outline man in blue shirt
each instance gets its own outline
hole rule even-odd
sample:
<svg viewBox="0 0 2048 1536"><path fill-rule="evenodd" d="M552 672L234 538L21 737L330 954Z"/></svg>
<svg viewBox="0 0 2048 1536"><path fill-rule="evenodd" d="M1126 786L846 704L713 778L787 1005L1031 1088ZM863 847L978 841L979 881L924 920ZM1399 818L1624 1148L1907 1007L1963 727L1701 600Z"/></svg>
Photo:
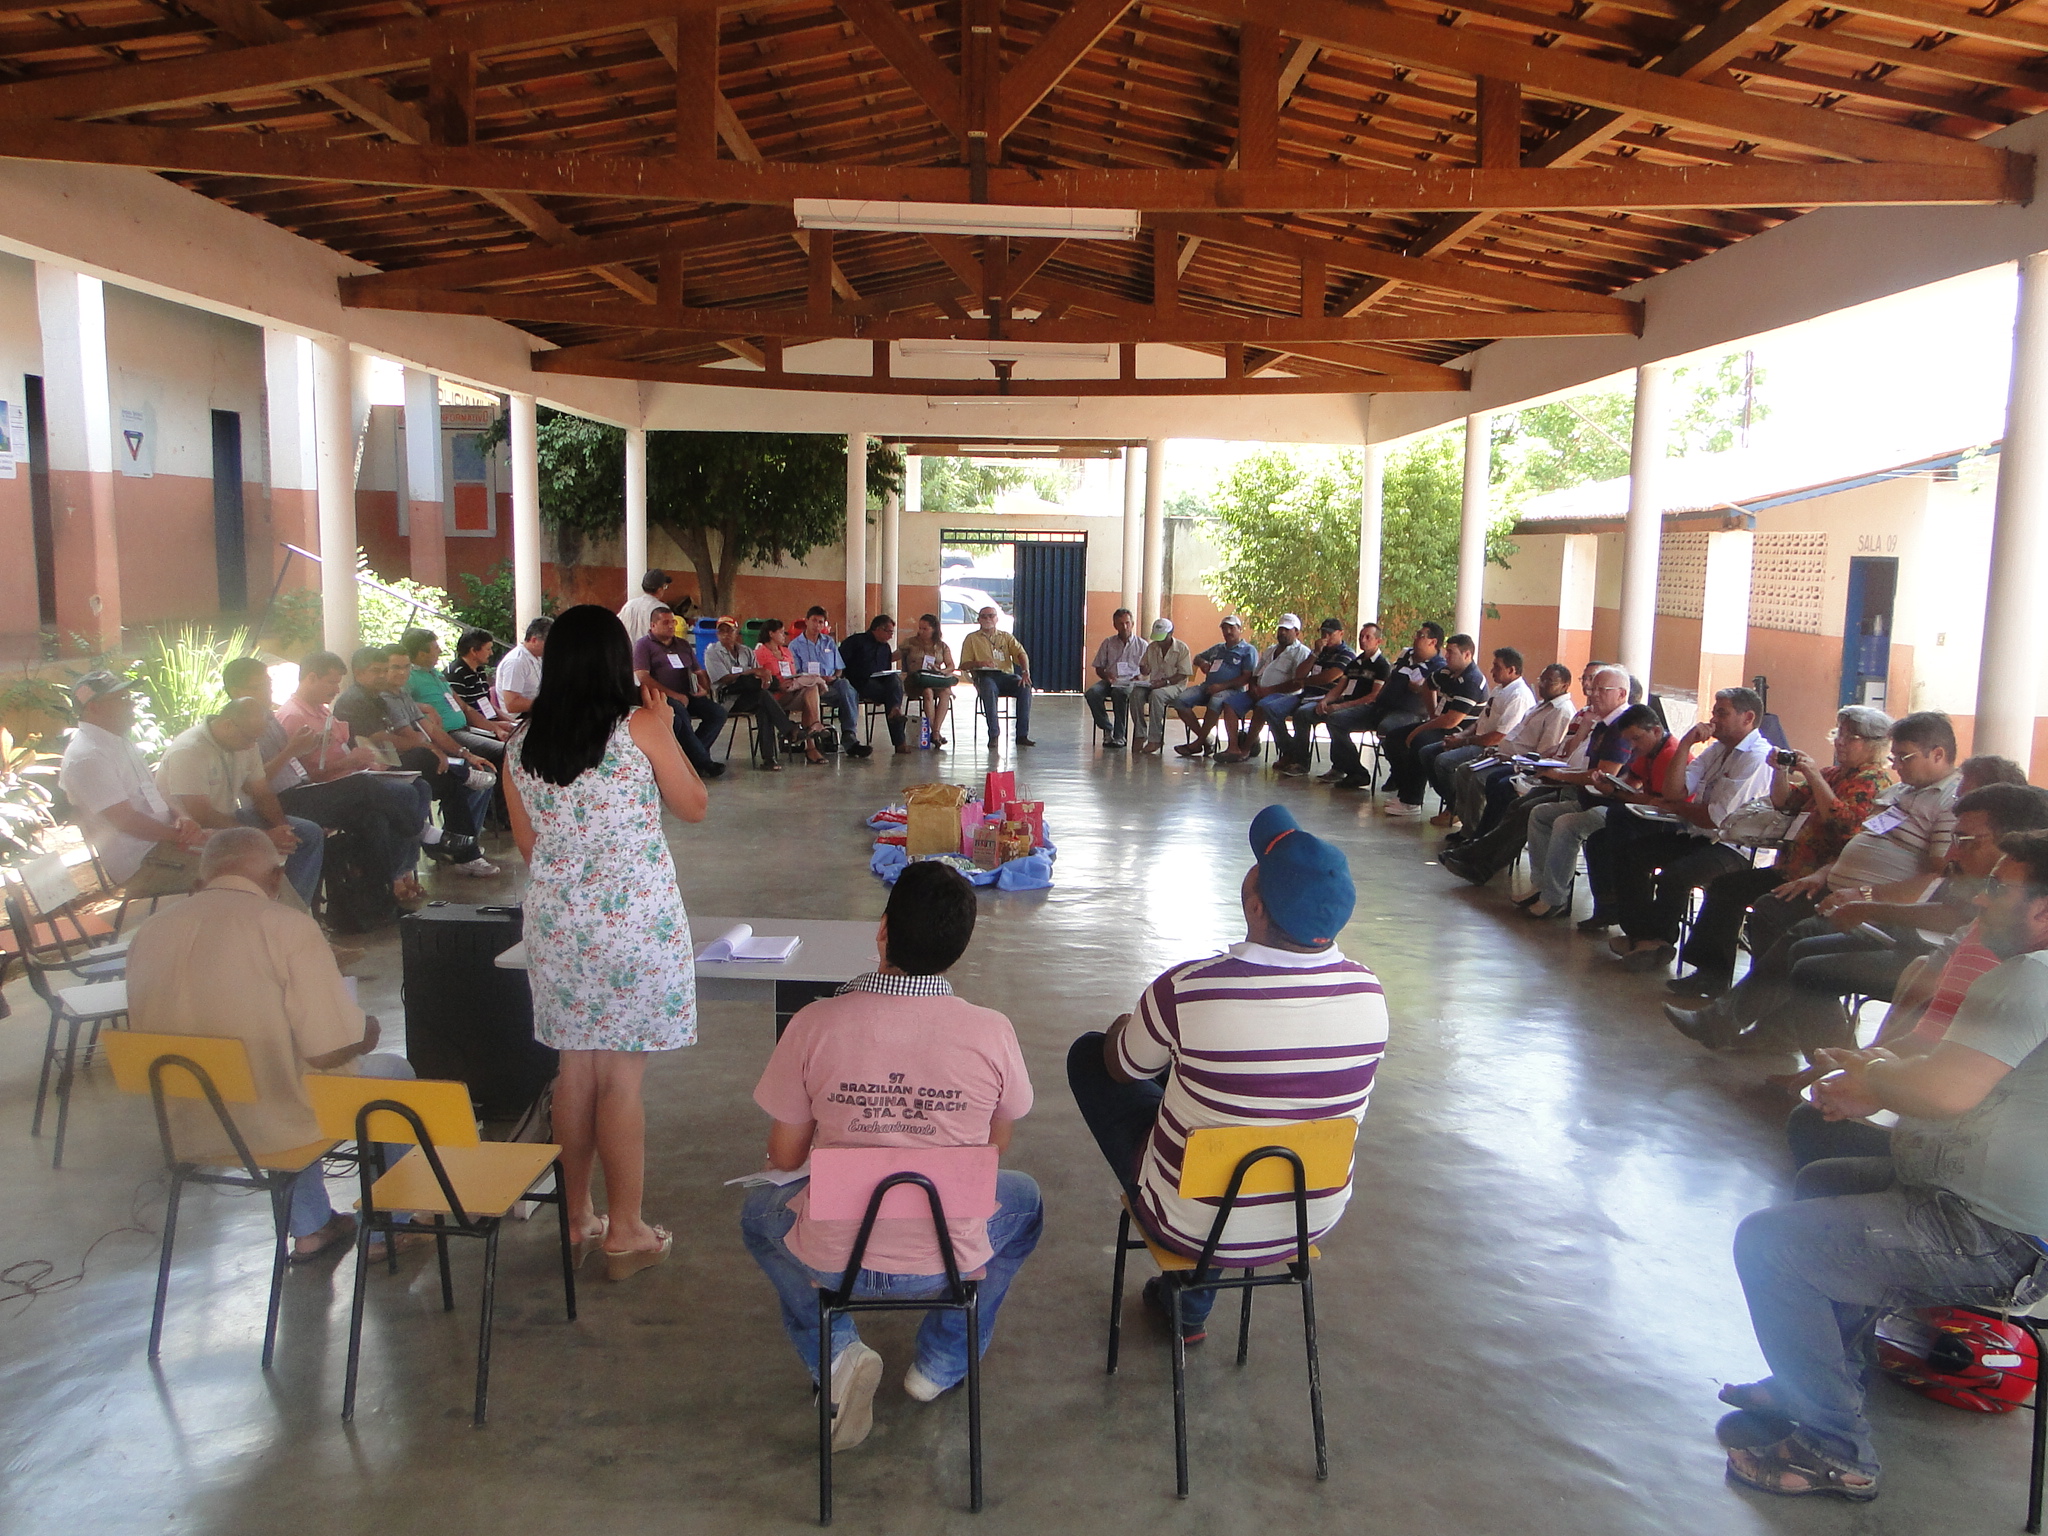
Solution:
<svg viewBox="0 0 2048 1536"><path fill-rule="evenodd" d="M1417 628L1410 648L1397 659L1390 674L1367 703L1331 714L1328 718L1333 769L1323 777L1346 789L1371 789L1373 780L1363 767L1357 743L1352 738L1353 731L1377 731L1383 734L1420 723L1428 716L1433 698L1435 676L1444 668L1442 625L1426 620Z"/></svg>
<svg viewBox="0 0 2048 1536"><path fill-rule="evenodd" d="M1242 638L1242 621L1235 616L1225 616L1221 621L1222 642L1195 656L1193 664L1203 679L1190 685L1173 701L1172 708L1192 735L1190 740L1175 749L1180 756L1193 757L1229 746L1228 739L1219 745L1211 743L1210 734L1215 723L1229 713L1223 697L1239 692L1259 664L1256 649ZM1193 710L1205 706L1204 717L1198 723Z"/></svg>
<svg viewBox="0 0 2048 1536"><path fill-rule="evenodd" d="M836 706L842 721L845 752L854 759L872 756L872 748L862 743L859 734L859 702L853 688L844 677L844 665L838 646L827 631L829 627L826 610L814 605L807 613L802 632L790 643L790 650L800 672L826 679L820 704L829 703Z"/></svg>

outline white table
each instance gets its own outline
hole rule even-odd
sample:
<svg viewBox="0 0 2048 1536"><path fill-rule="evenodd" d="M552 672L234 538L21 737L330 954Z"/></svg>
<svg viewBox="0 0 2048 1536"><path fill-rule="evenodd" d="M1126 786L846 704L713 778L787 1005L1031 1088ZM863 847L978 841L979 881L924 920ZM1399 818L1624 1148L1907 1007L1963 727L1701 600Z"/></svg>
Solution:
<svg viewBox="0 0 2048 1536"><path fill-rule="evenodd" d="M808 1002L831 994L842 982L876 967L875 920L747 918L709 914L690 914L692 942L699 949L738 923L746 922L758 937L794 935L802 941L794 954L784 962L695 962L698 996L710 1000L772 1000L778 1037L791 1016ZM496 956L496 966L523 971L528 967L524 941Z"/></svg>

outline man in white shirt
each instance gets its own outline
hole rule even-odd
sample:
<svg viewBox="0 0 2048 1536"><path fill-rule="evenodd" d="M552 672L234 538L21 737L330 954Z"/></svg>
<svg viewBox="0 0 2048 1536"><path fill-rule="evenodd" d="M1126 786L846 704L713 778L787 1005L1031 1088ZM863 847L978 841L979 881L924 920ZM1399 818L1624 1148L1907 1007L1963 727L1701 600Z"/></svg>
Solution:
<svg viewBox="0 0 2048 1536"><path fill-rule="evenodd" d="M1129 609L1118 608L1112 616L1113 635L1101 642L1092 664L1097 680L1083 695L1097 729L1104 733L1106 747L1118 751L1127 747L1129 701L1143 668L1147 642L1135 635L1135 617ZM1114 725L1104 711L1105 702L1114 708Z"/></svg>
<svg viewBox="0 0 2048 1536"><path fill-rule="evenodd" d="M1245 762L1256 749L1262 726L1270 723L1282 747L1287 742L1280 722L1287 719L1301 700L1301 692L1313 664L1314 654L1301 639L1301 620L1293 613L1283 614L1276 625L1276 643L1262 654L1251 686L1243 692L1250 706L1239 712L1242 726L1231 748L1218 756L1221 763ZM1225 718L1227 729L1231 712L1227 710Z"/></svg>
<svg viewBox="0 0 2048 1536"><path fill-rule="evenodd" d="M1517 757L1553 758L1570 730L1575 709L1571 697L1572 677L1568 666L1553 662L1539 673L1533 703L1498 742L1443 752L1434 760L1432 780L1446 801L1447 810L1432 819L1432 826L1478 828L1484 818L1488 783L1493 774L1512 772L1505 765Z"/></svg>
<svg viewBox="0 0 2048 1536"><path fill-rule="evenodd" d="M1477 715L1471 716L1445 736L1417 747L1415 754L1425 780L1437 788L1445 811L1431 820L1431 825L1448 825L1454 803L1451 776L1457 766L1505 740L1537 702L1535 693L1524 677L1523 653L1510 646L1493 650L1488 676L1492 687Z"/></svg>
<svg viewBox="0 0 2048 1536"><path fill-rule="evenodd" d="M668 607L672 581L670 574L658 568L648 570L640 580L641 592L619 609L619 616L626 629L629 642L636 642L649 633L653 614L658 608Z"/></svg>
<svg viewBox="0 0 2048 1536"><path fill-rule="evenodd" d="M1150 642L1143 650L1140 673L1129 699L1130 712L1144 723L1144 734L1133 750L1135 754L1161 753L1169 709L1192 675L1192 656L1188 645L1175 637L1173 621L1163 617L1153 623Z"/></svg>
<svg viewBox="0 0 2048 1536"><path fill-rule="evenodd" d="M495 681L501 706L509 716L522 717L529 711L540 687L545 638L553 622L549 617L541 616L530 621L520 645L513 648L496 664Z"/></svg>
<svg viewBox="0 0 2048 1536"><path fill-rule="evenodd" d="M325 848L325 830L312 820L287 815L271 788L259 744L271 719L262 699L247 696L230 701L224 708L178 735L167 747L156 771L158 786L173 807L210 831L244 824L262 829L285 859L285 878L309 909L318 893Z"/></svg>
<svg viewBox="0 0 2048 1536"><path fill-rule="evenodd" d="M1631 810L1614 815L1600 835L1613 868L1615 911L1623 932L1610 946L1628 970L1658 970L1675 958L1678 929L1691 891L1745 862L1737 851L1713 840L1716 830L1735 809L1769 792L1772 747L1756 728L1764 709L1757 693L1737 686L1717 691L1709 720L1698 722L1682 737L1654 811L1662 813L1649 820ZM1709 742L1697 758L1686 761L1691 747Z"/></svg>
<svg viewBox="0 0 2048 1536"><path fill-rule="evenodd" d="M160 792L142 756L129 737L134 721L133 681L101 669L78 679L71 691L79 720L63 755L58 778L109 880L135 900L189 891L197 877L198 851L206 839L205 829L188 816L176 813Z"/></svg>

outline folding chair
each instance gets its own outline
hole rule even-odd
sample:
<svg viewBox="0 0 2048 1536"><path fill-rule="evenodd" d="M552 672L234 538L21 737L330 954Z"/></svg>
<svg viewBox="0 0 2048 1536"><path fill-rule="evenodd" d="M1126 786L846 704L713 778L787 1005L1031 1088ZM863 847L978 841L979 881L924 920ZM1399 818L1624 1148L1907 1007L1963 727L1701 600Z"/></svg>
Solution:
<svg viewBox="0 0 2048 1536"><path fill-rule="evenodd" d="M354 1139L360 1148L361 1205L343 1408L343 1421L353 1420L372 1231L383 1231L394 1270L398 1235L418 1228L397 1218L396 1212L423 1212L433 1215L444 1312L455 1306L447 1243L449 1236L475 1237L485 1242L474 1421L479 1428L486 1420L499 1233L505 1218L520 1201L548 1201L558 1206L560 1251L568 1320L576 1320L574 1260L558 1145L480 1141L467 1086L457 1082L396 1080L308 1073L303 1080L325 1134ZM377 1142L413 1143L419 1148L385 1171L373 1149ZM552 1171L553 1189L541 1192L533 1187Z"/></svg>
<svg viewBox="0 0 2048 1536"><path fill-rule="evenodd" d="M2035 1387L2030 1407L2033 1417L2030 1441L2030 1471L2027 1516L2024 1529L2032 1536L2038 1536L2042 1528L2044 1470L2048 1470L2048 1372L2037 1369ZM2021 1327L2033 1339L2037 1361L2048 1357L2048 1323L2040 1314L2048 1308L2041 1302L2025 1310L2009 1312L1971 1308Z"/></svg>
<svg viewBox="0 0 2048 1536"><path fill-rule="evenodd" d="M103 1025L127 1016L128 1000L125 979L98 980L70 986L53 983L53 978L75 973L69 964L45 962L29 945L32 929L20 895L10 892L4 902L9 925L23 947L22 957L32 990L49 1007L50 1013L31 1134L40 1137L53 1066L61 1062L55 1089L58 1107L52 1168L61 1168L81 1030L87 1030L87 1065ZM56 1042L60 1025L67 1031L61 1049Z"/></svg>
<svg viewBox="0 0 2048 1536"><path fill-rule="evenodd" d="M1107 1373L1117 1372L1127 1252L1146 1248L1163 1274L1170 1303L1170 1347L1173 1383L1177 1496L1189 1497L1184 1339L1181 1330L1181 1298L1188 1291L1241 1290L1242 1298L1236 1364L1247 1363L1254 1288L1286 1284L1300 1287L1318 1481L1327 1480L1328 1470L1311 1262L1321 1254L1308 1240L1307 1191L1340 1188L1349 1181L1357 1121L1346 1119L1204 1129L1191 1133L1186 1144L1178 1193L1185 1199L1216 1200L1216 1215L1199 1258L1192 1260L1165 1247L1138 1222L1139 1237L1132 1238L1134 1214L1126 1197L1121 1212L1114 1269L1107 1358ZM1292 1193L1296 1226L1294 1258L1243 1269L1235 1279L1222 1273L1215 1256L1239 1197ZM1285 1274L1259 1275L1256 1270L1285 1262ZM1280 1162L1285 1168L1259 1168L1265 1162Z"/></svg>
<svg viewBox="0 0 2048 1536"><path fill-rule="evenodd" d="M35 953L47 967L63 968L85 980L113 979L122 974L131 939L97 917L88 918L83 912L86 900L61 853L50 853L21 864L13 872L22 896L30 931L12 933L19 954Z"/></svg>
<svg viewBox="0 0 2048 1536"><path fill-rule="evenodd" d="M864 744L873 745L877 721L882 721L886 732L887 706L861 696L862 711L861 722L861 738Z"/></svg>
<svg viewBox="0 0 2048 1536"><path fill-rule="evenodd" d="M949 1205L953 1218L987 1218L995 1215L999 1152L991 1146L910 1149L813 1149L807 1207L812 1220L851 1220L858 1214L861 1223L838 1287L819 1290L819 1521L828 1526L832 1518L832 1460L831 1341L833 1320L840 1312L957 1310L964 1314L967 1332L967 1394L971 1511L983 1508L980 1378L980 1325L978 1285L983 1272L961 1276L947 1224ZM854 1292L877 1217L914 1218L928 1208L947 1277L946 1289L937 1298L856 1298Z"/></svg>
<svg viewBox="0 0 2048 1536"><path fill-rule="evenodd" d="M758 742L760 727L757 717L751 710L743 712L734 710L729 713L723 761L728 762L742 722L748 728L750 740L749 757L759 759Z"/></svg>
<svg viewBox="0 0 2048 1536"><path fill-rule="evenodd" d="M253 1154L226 1106L259 1101L244 1043L238 1038L151 1034L123 1031L108 1035L104 1047L120 1091L151 1096L170 1182L147 1355L158 1360L182 1192L189 1182L267 1192L276 1234L261 1362L266 1370L272 1365L284 1276L288 1260L290 1190L294 1179L337 1147L334 1139L323 1139L274 1153ZM226 1145L204 1148L181 1158L175 1145L166 1100L173 1098L206 1099L226 1139Z"/></svg>

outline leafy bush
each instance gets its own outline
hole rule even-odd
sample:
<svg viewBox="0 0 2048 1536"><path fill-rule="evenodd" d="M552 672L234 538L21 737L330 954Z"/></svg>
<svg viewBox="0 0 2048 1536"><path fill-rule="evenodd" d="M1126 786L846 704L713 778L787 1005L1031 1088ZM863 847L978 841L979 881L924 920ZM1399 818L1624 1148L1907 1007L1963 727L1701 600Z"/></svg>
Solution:
<svg viewBox="0 0 2048 1536"><path fill-rule="evenodd" d="M12 864L39 851L44 834L54 825L52 805L58 758L16 740L4 729L0 729L0 865Z"/></svg>
<svg viewBox="0 0 2048 1536"><path fill-rule="evenodd" d="M365 550L357 549L355 570L359 577L379 583L382 588L358 585L358 628L362 643L397 643L406 629L420 626L434 631L451 654L462 624L436 613L461 612L446 590L403 578L384 579L371 569ZM266 634L284 647L294 649L318 644L322 635L322 599L318 589L295 589L279 596L265 625Z"/></svg>
<svg viewBox="0 0 2048 1536"><path fill-rule="evenodd" d="M482 629L509 642L518 640L515 601L515 584L511 562L503 561L486 577L462 573L468 596L452 603L452 610L469 626ZM559 606L554 596L543 591L542 613L553 616Z"/></svg>
<svg viewBox="0 0 2048 1536"><path fill-rule="evenodd" d="M226 661L251 653L247 629L238 627L224 637L205 625L182 625L154 634L135 672L141 701L146 704L149 722L166 737L177 735L223 707L227 701L220 674ZM145 737L138 721L137 741Z"/></svg>

